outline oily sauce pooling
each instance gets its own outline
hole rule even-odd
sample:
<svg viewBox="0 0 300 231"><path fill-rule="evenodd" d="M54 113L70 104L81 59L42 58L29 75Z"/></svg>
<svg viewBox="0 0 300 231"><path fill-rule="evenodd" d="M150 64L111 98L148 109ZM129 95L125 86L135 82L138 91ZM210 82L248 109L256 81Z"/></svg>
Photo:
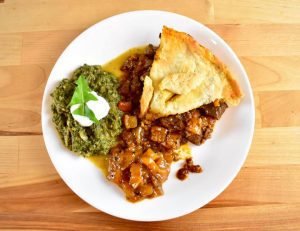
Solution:
<svg viewBox="0 0 300 231"><path fill-rule="evenodd" d="M199 145L211 136L215 123L221 116L227 107L226 103L221 100L184 113L161 118L149 113L142 118L138 117L140 109L139 101L141 97L143 89L143 80L149 73L155 54L156 48L151 45L149 45L142 54L134 54L127 59L121 68L124 74L120 85L119 92L121 96L121 100L118 105L119 109L124 112L123 121L123 130L119 137L120 141L115 147L111 149L108 164L108 179L118 185L124 192L128 201L135 202L147 198L152 198L163 194L162 184L166 181L170 172L171 163L179 158L175 152L180 146L189 142ZM201 167L193 164L191 159L188 159L181 173L177 174L178 178L183 179L187 172L202 172Z"/></svg>

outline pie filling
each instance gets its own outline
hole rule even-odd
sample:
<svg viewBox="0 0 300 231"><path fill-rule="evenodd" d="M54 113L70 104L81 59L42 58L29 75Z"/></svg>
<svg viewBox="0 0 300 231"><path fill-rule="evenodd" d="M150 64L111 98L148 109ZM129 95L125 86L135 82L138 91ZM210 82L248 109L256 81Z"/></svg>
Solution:
<svg viewBox="0 0 300 231"><path fill-rule="evenodd" d="M135 54L131 55L124 63L121 69L124 74L119 88L119 92L122 98L118 105L119 109L124 112L123 121L123 130L120 135L118 144L110 150L108 165L108 173L107 178L119 186L124 192L128 201L135 202L147 198L152 198L163 194L162 184L166 181L169 175L172 162L181 158L177 150L185 144L190 142L196 145L202 144L211 136L216 120L220 119L227 107L227 104L222 99L216 100L214 102L189 111L184 113L162 117L148 113L140 119L140 101L143 90L144 77L148 76L155 57L156 47L149 45L143 53ZM177 176L181 180L187 177L188 172L200 173L202 171L200 165L194 165L192 159L188 158L183 168L178 171Z"/></svg>

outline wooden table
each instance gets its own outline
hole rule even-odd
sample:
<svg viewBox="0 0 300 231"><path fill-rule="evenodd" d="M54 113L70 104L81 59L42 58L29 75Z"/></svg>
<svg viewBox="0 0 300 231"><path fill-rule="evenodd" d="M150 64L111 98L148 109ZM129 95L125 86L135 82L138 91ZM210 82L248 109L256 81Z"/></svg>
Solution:
<svg viewBox="0 0 300 231"><path fill-rule="evenodd" d="M0 229L91 230L207 230L241 229L250 230L300 230L300 0L288 1L280 0L264 1L254 0L250 1L210 0L204 1L160 0L152 1L130 0L91 1L75 0L0 0L0 200ZM253 88L256 105L256 128L252 146L246 162L235 180L221 195L203 208L183 217L163 222L144 223L128 221L116 218L96 210L77 197L65 184L56 172L49 158L44 145L41 128L40 117L42 95L49 73L58 57L67 45L80 33L91 25L107 17L123 12L143 9L157 9L176 12L185 15L205 24L224 38L239 56L247 71Z"/></svg>

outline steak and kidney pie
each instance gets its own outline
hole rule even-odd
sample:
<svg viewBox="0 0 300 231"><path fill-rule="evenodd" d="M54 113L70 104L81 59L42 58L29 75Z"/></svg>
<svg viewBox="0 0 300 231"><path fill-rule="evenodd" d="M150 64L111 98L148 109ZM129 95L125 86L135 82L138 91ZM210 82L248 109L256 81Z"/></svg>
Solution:
<svg viewBox="0 0 300 231"><path fill-rule="evenodd" d="M148 198L152 198L163 194L162 184L167 180L172 162L181 159L187 159L185 166L180 171L179 178L184 179L188 172L202 172L201 166L193 164L187 143L190 142L197 145L204 143L211 135L216 121L220 119L227 107L238 105L242 97L242 93L237 82L226 66L213 55L211 51L201 45L189 35L164 26L159 47L148 45L144 51L131 55L124 63L121 68L123 75L119 89L121 100L118 105L123 112L123 130L120 135L118 144L110 150L108 169L108 179L118 185L124 192L128 200L133 202Z"/></svg>

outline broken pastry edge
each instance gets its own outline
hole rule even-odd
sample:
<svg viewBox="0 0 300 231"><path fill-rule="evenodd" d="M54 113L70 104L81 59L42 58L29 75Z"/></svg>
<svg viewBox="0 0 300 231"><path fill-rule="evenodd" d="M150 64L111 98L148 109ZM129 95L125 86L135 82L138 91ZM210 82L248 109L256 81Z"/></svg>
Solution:
<svg viewBox="0 0 300 231"><path fill-rule="evenodd" d="M144 80L144 83L142 95L140 101L140 118L144 117L144 116L147 112L149 108L150 103L152 99L154 91L154 88L152 84L152 79L148 76L146 76Z"/></svg>

